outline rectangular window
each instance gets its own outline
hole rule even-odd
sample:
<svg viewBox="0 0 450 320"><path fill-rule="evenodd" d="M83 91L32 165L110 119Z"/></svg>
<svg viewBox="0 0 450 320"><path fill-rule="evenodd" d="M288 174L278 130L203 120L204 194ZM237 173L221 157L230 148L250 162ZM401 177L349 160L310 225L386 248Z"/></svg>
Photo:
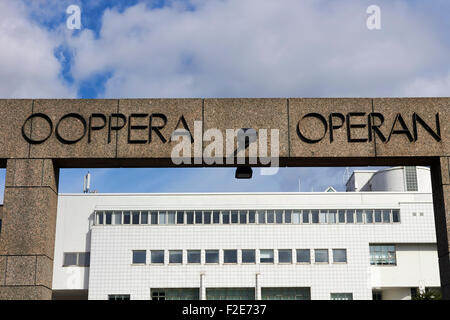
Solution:
<svg viewBox="0 0 450 320"><path fill-rule="evenodd" d="M375 222L378 223L382 222L382 211L380 210L376 210L374 211L375 217Z"/></svg>
<svg viewBox="0 0 450 320"><path fill-rule="evenodd" d="M206 250L205 253L205 262L208 263L215 264L219 263L219 250Z"/></svg>
<svg viewBox="0 0 450 320"><path fill-rule="evenodd" d="M310 249L297 249L296 252L297 263L310 263Z"/></svg>
<svg viewBox="0 0 450 320"><path fill-rule="evenodd" d="M327 263L329 262L328 255L328 249L315 249L315 262L318 263Z"/></svg>
<svg viewBox="0 0 450 320"><path fill-rule="evenodd" d="M133 250L132 253L132 263L135 264L145 264L146 262L146 251L144 250Z"/></svg>
<svg viewBox="0 0 450 320"><path fill-rule="evenodd" d="M132 214L132 224L135 225L139 224L139 215L140 215L139 211L133 211Z"/></svg>
<svg viewBox="0 0 450 320"><path fill-rule="evenodd" d="M352 293L331 293L330 296L331 300L353 300L353 296Z"/></svg>
<svg viewBox="0 0 450 320"><path fill-rule="evenodd" d="M213 211L213 223L216 224L220 224L220 211Z"/></svg>
<svg viewBox="0 0 450 320"><path fill-rule="evenodd" d="M356 222L359 223L364 223L363 216L363 210L356 210Z"/></svg>
<svg viewBox="0 0 450 320"><path fill-rule="evenodd" d="M270 249L266 249L264 250L260 250L260 263L274 263L274 251Z"/></svg>
<svg viewBox="0 0 450 320"><path fill-rule="evenodd" d="M177 224L184 224L184 211L177 211Z"/></svg>
<svg viewBox="0 0 450 320"><path fill-rule="evenodd" d="M111 225L112 223L112 211L106 211L105 214L105 224L107 225Z"/></svg>
<svg viewBox="0 0 450 320"><path fill-rule="evenodd" d="M255 250L242 250L242 263L255 263L256 259L255 258Z"/></svg>
<svg viewBox="0 0 450 320"><path fill-rule="evenodd" d="M328 213L328 223L333 224L337 223L336 222L336 210L329 210Z"/></svg>
<svg viewBox="0 0 450 320"><path fill-rule="evenodd" d="M267 210L267 223L274 223L274 210Z"/></svg>
<svg viewBox="0 0 450 320"><path fill-rule="evenodd" d="M199 250L187 250L187 257L188 263L194 263L198 264L201 263L201 251Z"/></svg>
<svg viewBox="0 0 450 320"><path fill-rule="evenodd" d="M354 218L355 210L346 210L346 215L347 223L354 223Z"/></svg>
<svg viewBox="0 0 450 320"><path fill-rule="evenodd" d="M248 223L252 224L256 223L256 211L253 210L249 210L248 217Z"/></svg>
<svg viewBox="0 0 450 320"><path fill-rule="evenodd" d="M370 245L370 264L373 265L396 265L396 250L395 245Z"/></svg>
<svg viewBox="0 0 450 320"><path fill-rule="evenodd" d="M319 223L327 223L327 210L320 210L319 217Z"/></svg>
<svg viewBox="0 0 450 320"><path fill-rule="evenodd" d="M346 249L333 249L333 262L336 263L346 263L347 261L347 253Z"/></svg>
<svg viewBox="0 0 450 320"><path fill-rule="evenodd" d="M130 295L108 295L108 300L113 300L117 301L122 300L130 300Z"/></svg>
<svg viewBox="0 0 450 320"><path fill-rule="evenodd" d="M240 213L236 210L232 210L234 211L231 211L231 223L236 224L238 223L238 213Z"/></svg>
<svg viewBox="0 0 450 320"><path fill-rule="evenodd" d="M141 211L141 224L146 224L144 225L148 224L148 211Z"/></svg>
<svg viewBox="0 0 450 320"><path fill-rule="evenodd" d="M113 215L113 218L114 224L118 225L122 224L122 212L120 211L115 211Z"/></svg>
<svg viewBox="0 0 450 320"><path fill-rule="evenodd" d="M154 264L164 264L164 250L151 250L151 263Z"/></svg>
<svg viewBox="0 0 450 320"><path fill-rule="evenodd" d="M175 224L175 220L176 212L174 211L168 211L167 220L168 224Z"/></svg>
<svg viewBox="0 0 450 320"><path fill-rule="evenodd" d="M77 253L64 253L64 258L63 265L66 266L77 266Z"/></svg>
<svg viewBox="0 0 450 320"><path fill-rule="evenodd" d="M312 223L317 224L315 223L319 223L319 210L311 210L312 222Z"/></svg>
<svg viewBox="0 0 450 320"><path fill-rule="evenodd" d="M345 210L338 210L338 222L341 223L345 223Z"/></svg>
<svg viewBox="0 0 450 320"><path fill-rule="evenodd" d="M303 224L309 224L310 218L309 219L310 213L309 215L309 210L304 210L302 211L302 215L303 221L302 219Z"/></svg>
<svg viewBox="0 0 450 320"><path fill-rule="evenodd" d="M183 257L182 250L169 250L169 264L181 264L183 259Z"/></svg>
<svg viewBox="0 0 450 320"><path fill-rule="evenodd" d="M391 221L390 216L390 212L391 214L390 210L382 210L383 222L384 223L390 223Z"/></svg>
<svg viewBox="0 0 450 320"><path fill-rule="evenodd" d="M240 210L239 213L239 223L242 224L246 224L247 222L247 211L245 210Z"/></svg>
<svg viewBox="0 0 450 320"><path fill-rule="evenodd" d="M396 223L400 222L400 210L398 210L394 209L392 212L393 222Z"/></svg>
<svg viewBox="0 0 450 320"><path fill-rule="evenodd" d="M223 224L230 224L230 212L228 211L222 211L222 219Z"/></svg>
<svg viewBox="0 0 450 320"><path fill-rule="evenodd" d="M275 211L275 215L276 223L278 224L282 224L283 222L283 211L281 210L277 210Z"/></svg>
<svg viewBox="0 0 450 320"><path fill-rule="evenodd" d="M237 262L237 250L224 250L224 263L231 263L236 264Z"/></svg>
<svg viewBox="0 0 450 320"><path fill-rule="evenodd" d="M194 212L192 211L187 211L186 214L186 223L189 224L193 224L194 222Z"/></svg>
<svg viewBox="0 0 450 320"><path fill-rule="evenodd" d="M123 214L123 224L130 224L131 222L131 215L130 211L124 211Z"/></svg>
<svg viewBox="0 0 450 320"><path fill-rule="evenodd" d="M151 214L151 224L154 225L158 224L158 212L156 211L152 211Z"/></svg>
<svg viewBox="0 0 450 320"><path fill-rule="evenodd" d="M90 253L88 252L82 252L78 253L78 266L87 267L91 266L90 265Z"/></svg>
<svg viewBox="0 0 450 320"><path fill-rule="evenodd" d="M292 250L288 249L279 249L278 252L278 262L281 263L292 263Z"/></svg>
<svg viewBox="0 0 450 320"><path fill-rule="evenodd" d="M292 219L292 210L285 210L284 213L284 223L289 224L291 223Z"/></svg>
<svg viewBox="0 0 450 320"><path fill-rule="evenodd" d="M300 224L301 214L301 212L299 211L293 211L292 216L292 223L296 224Z"/></svg>
<svg viewBox="0 0 450 320"><path fill-rule="evenodd" d="M258 210L258 223L261 224L265 224L266 222L266 212L263 210Z"/></svg>
<svg viewBox="0 0 450 320"><path fill-rule="evenodd" d="M203 218L204 224L211 224L211 216L212 212L210 211L204 211L203 213L204 217Z"/></svg>
<svg viewBox="0 0 450 320"><path fill-rule="evenodd" d="M374 210L365 210L366 216L366 223L372 223L374 222L373 211Z"/></svg>
<svg viewBox="0 0 450 320"><path fill-rule="evenodd" d="M202 211L195 211L195 224L202 224Z"/></svg>

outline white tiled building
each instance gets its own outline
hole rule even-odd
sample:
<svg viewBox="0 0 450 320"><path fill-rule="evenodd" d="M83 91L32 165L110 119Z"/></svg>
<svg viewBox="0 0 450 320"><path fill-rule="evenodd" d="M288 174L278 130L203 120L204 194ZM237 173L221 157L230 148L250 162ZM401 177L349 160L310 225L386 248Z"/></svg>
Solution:
<svg viewBox="0 0 450 320"><path fill-rule="evenodd" d="M355 171L347 183L347 192L281 193L130 194L63 194L59 195L53 282L54 298L127 299L378 299L409 299L416 288L436 288L440 286L431 190L430 170L423 167L396 167L380 171Z"/></svg>

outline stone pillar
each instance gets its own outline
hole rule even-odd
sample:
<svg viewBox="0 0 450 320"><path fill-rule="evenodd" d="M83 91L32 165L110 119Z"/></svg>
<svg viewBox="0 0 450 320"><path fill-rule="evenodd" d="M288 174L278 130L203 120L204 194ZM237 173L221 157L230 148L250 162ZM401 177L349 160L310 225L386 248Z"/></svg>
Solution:
<svg viewBox="0 0 450 320"><path fill-rule="evenodd" d="M52 293L52 282L54 247L56 223L58 175L59 171L54 165L52 160L46 159L7 159L7 165L3 212L3 224L0 236L0 299L12 299L16 300L27 299L51 299Z"/></svg>
<svg viewBox="0 0 450 320"><path fill-rule="evenodd" d="M450 157L441 157L440 160L435 162L432 166L432 179L433 197L435 220L438 253L442 296L443 299L450 300L450 240L450 169Z"/></svg>

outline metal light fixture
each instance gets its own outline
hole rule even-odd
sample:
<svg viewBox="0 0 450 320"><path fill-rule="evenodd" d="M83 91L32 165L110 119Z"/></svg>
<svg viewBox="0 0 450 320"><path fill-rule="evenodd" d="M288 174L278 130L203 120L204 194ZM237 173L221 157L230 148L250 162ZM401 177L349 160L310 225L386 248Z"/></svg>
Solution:
<svg viewBox="0 0 450 320"><path fill-rule="evenodd" d="M248 166L239 166L236 168L235 177L237 179L251 179L252 177L252 168Z"/></svg>

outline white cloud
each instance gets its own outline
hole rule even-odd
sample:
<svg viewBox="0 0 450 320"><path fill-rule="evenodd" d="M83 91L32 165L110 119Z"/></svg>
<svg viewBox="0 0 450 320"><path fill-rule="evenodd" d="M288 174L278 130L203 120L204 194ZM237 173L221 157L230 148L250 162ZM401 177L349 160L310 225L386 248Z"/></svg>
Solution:
<svg viewBox="0 0 450 320"><path fill-rule="evenodd" d="M423 97L450 96L450 72L447 73L441 76L427 77L420 77L411 82L405 89L405 96Z"/></svg>
<svg viewBox="0 0 450 320"><path fill-rule="evenodd" d="M129 8L122 13L112 10L105 10L99 38L95 38L90 30L83 31L80 37L70 39L70 44L77 51L73 70L76 81L85 79L97 73L112 71L112 76L105 85L105 97L173 97L324 96L402 96L413 80L422 74L438 72L442 64L448 63L449 50L439 37L439 32L429 19L403 1L378 1L382 11L382 31L369 31L366 27L368 1L317 1L227 0L196 1L196 11L187 11L181 5L152 10L141 4ZM448 90L444 90L443 95L449 95Z"/></svg>
<svg viewBox="0 0 450 320"><path fill-rule="evenodd" d="M55 36L32 22L27 16L27 9L17 1L5 1L1 0L0 6L0 98L36 98L59 97L75 97L75 91L64 84L60 77L61 65L54 55L54 50L60 43Z"/></svg>

